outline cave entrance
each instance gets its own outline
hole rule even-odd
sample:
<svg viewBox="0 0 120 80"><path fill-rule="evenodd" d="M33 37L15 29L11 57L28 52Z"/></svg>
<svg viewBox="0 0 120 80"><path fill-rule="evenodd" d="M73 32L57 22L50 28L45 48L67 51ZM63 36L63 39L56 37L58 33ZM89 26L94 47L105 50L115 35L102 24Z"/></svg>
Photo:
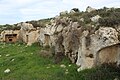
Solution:
<svg viewBox="0 0 120 80"><path fill-rule="evenodd" d="M98 57L97 55L98 59L97 57L97 63L98 65L106 63L113 63L117 62L117 61L119 57L120 47L120 45L116 44L117 45L113 45L102 49L98 52Z"/></svg>
<svg viewBox="0 0 120 80"><path fill-rule="evenodd" d="M17 34L6 34L5 37L5 42L16 42L17 40Z"/></svg>
<svg viewBox="0 0 120 80"><path fill-rule="evenodd" d="M45 38L45 44L46 46L49 45L50 39L50 35L46 34L44 34Z"/></svg>

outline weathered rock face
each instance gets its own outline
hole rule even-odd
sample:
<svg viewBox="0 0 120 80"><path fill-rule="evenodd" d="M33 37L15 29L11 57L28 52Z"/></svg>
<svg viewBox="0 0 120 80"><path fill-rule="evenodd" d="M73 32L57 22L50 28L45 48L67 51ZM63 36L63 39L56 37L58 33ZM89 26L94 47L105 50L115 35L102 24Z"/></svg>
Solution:
<svg viewBox="0 0 120 80"><path fill-rule="evenodd" d="M22 22L24 23L20 23L16 26L20 26L21 28L21 30L27 31L33 29L34 28L32 24L26 23Z"/></svg>
<svg viewBox="0 0 120 80"><path fill-rule="evenodd" d="M49 38L53 36L50 36L51 31L50 33L50 28L46 29L47 28L41 28L40 31L40 33L38 37L38 41L40 42L40 45L45 46L51 46L51 38Z"/></svg>
<svg viewBox="0 0 120 80"><path fill-rule="evenodd" d="M82 36L80 38L80 44L82 45L79 45L78 56L78 58L76 63L79 67L80 65L82 70L84 67L84 69L87 68L92 67L93 63L93 59L92 55L93 55L88 48L90 48L87 46L90 46L90 41L87 40L87 37L89 33L88 31L84 31L82 34Z"/></svg>
<svg viewBox="0 0 120 80"><path fill-rule="evenodd" d="M27 38L26 36L27 40L28 38L27 45L31 45L33 43L37 42L37 41L39 34L39 30L34 30L36 31L33 31L26 33Z"/></svg>
<svg viewBox="0 0 120 80"><path fill-rule="evenodd" d="M75 63L77 58L78 51L79 45L79 41L80 33L79 35L80 31L80 28L76 28L80 25L74 25L78 23L74 22L73 24L72 22L69 26L69 30L68 28L66 33L64 30L62 34L63 36L63 44L65 51L65 55L67 55L70 59L72 62L73 63Z"/></svg>
<svg viewBox="0 0 120 80"><path fill-rule="evenodd" d="M120 54L118 51L119 51L119 47L114 45L120 44L119 43L118 37L118 33L115 29L108 27L102 28L102 26L100 29L95 32L96 33L88 36L90 36L89 39L91 41L88 41L86 37L87 37L89 33L88 31L84 31L82 36L80 40L81 45L79 47L78 55L78 59L76 64L82 67L79 67L82 69L94 67L94 66L99 65L105 63L116 62L120 59L116 58L118 57L116 56ZM110 51L107 51L108 50ZM107 56L108 55L110 56Z"/></svg>
<svg viewBox="0 0 120 80"><path fill-rule="evenodd" d="M63 54L69 57L72 62L75 63L77 59L77 53L79 46L79 39L80 33L79 35L80 28L78 28L79 26L80 25L76 22L71 22L69 18L68 17L64 17L61 19L60 17L56 17L55 20L50 21L52 22L51 24L53 25L48 25L44 28L41 28L39 38L40 45L41 43L44 46L48 45L51 46L55 46L55 54L58 55L56 54L61 54L61 55Z"/></svg>
<svg viewBox="0 0 120 80"><path fill-rule="evenodd" d="M40 44L42 44L44 46L48 45L51 46L55 46L55 41L57 37L58 39L58 35L57 34L62 32L64 27L62 24L66 24L66 23L62 21L65 21L64 17L63 19L59 19L61 18L58 16L54 19L56 20L51 20L52 24L51 22L51 25L46 25L46 27L45 28L41 28L40 30L40 34L38 39L39 39Z"/></svg>
<svg viewBox="0 0 120 80"><path fill-rule="evenodd" d="M20 34L20 39L24 42L28 44L26 45L31 45L33 43L37 42L37 39L39 35L39 30L35 29L32 25L33 24L25 23L21 23L17 25L21 27L20 32L19 36Z"/></svg>
<svg viewBox="0 0 120 80"><path fill-rule="evenodd" d="M116 31L116 29L109 27L101 27L97 30L95 32L94 27L90 31L88 28L88 30L83 27L80 26L78 22L72 22L70 18L66 17L61 18L58 16L53 20L51 20L51 25L47 25L47 27L43 28L40 29L39 42L44 46L48 45L50 46L54 46L55 48L55 53L57 56L58 57L63 55L68 56L72 63L76 63L79 67L80 66L79 70L80 70L97 66L98 65L102 65L100 64L106 63L117 62L117 64L120 64L120 57L119 48L118 31Z"/></svg>
<svg viewBox="0 0 120 80"><path fill-rule="evenodd" d="M92 32L92 30L90 31L84 29L77 23L79 22L72 22L70 18L66 17L61 18L58 16L54 19L56 20L51 20L51 25L46 25L46 27L39 30L36 30L31 24L25 23L21 23L20 27L21 25L20 35L23 41L30 45L38 40L42 46L54 46L55 48L56 60L57 58L56 62L59 62L60 58L62 58L63 55L68 56L72 63L76 63L79 67L80 66L79 70L95 67L95 66L100 65L104 63L110 63L117 62L118 66L120 63L120 55L119 51L120 51L119 45L118 34L119 30L116 31L116 29L109 27L101 27L97 30Z"/></svg>

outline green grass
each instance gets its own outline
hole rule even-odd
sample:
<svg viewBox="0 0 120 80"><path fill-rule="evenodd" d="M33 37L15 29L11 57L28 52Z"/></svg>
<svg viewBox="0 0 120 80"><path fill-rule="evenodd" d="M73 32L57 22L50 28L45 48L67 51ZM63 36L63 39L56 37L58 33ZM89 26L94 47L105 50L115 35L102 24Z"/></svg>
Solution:
<svg viewBox="0 0 120 80"><path fill-rule="evenodd" d="M116 72L120 70L119 69L107 68L99 68L87 69L80 72L77 72L77 66L74 64L70 64L70 62L67 58L63 59L61 63L58 64L54 64L53 59L54 58L49 58L41 57L39 53L40 50L44 48L42 48L35 44L31 46L26 47L26 45L24 44L14 43L16 44L10 44L0 43L0 56L1 54L0 61L0 80L112 80L117 77L118 78L120 78L120 72ZM9 68L11 70L10 73L4 73L5 70ZM67 67L65 68L60 67L61 64L62 64L63 64ZM68 70L68 72L66 75L66 70ZM8 55L9 53L9 56L5 56ZM11 60L15 59L14 60L14 61ZM72 66L69 66L70 65Z"/></svg>
<svg viewBox="0 0 120 80"><path fill-rule="evenodd" d="M0 56L1 54L0 61L0 80L69 80L67 79L71 80L75 79L77 75L73 75L75 74L71 72L74 71L78 68L74 65L73 63L71 67L67 66L71 63L67 60L63 60L60 64L54 64L53 62L53 58L46 58L42 57L38 54L39 52L42 48L34 44L34 45L26 47L26 45L24 44L17 44L19 43L11 44L7 44L1 43L0 46ZM8 67L11 70L10 73L4 73L4 72ZM61 68L60 66L61 64L65 64L66 66L66 68ZM66 69L68 69L69 74L65 74ZM8 54L9 54L9 56L5 56ZM11 60L15 59L14 60L14 61ZM77 74L77 71L76 72Z"/></svg>

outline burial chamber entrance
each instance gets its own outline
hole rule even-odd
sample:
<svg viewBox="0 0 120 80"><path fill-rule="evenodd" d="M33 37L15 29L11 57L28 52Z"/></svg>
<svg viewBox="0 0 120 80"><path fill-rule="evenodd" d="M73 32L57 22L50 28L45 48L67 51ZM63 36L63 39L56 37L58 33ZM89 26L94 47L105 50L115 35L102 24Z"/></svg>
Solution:
<svg viewBox="0 0 120 80"><path fill-rule="evenodd" d="M46 46L49 45L50 39L50 35L46 34L44 34L45 38L45 41L44 42Z"/></svg>
<svg viewBox="0 0 120 80"><path fill-rule="evenodd" d="M17 34L6 34L5 37L5 42L16 42L17 40Z"/></svg>
<svg viewBox="0 0 120 80"><path fill-rule="evenodd" d="M98 65L106 63L108 64L109 63L115 63L119 60L120 56L120 44L116 44L116 45L109 46L102 49L98 51L97 56L97 65Z"/></svg>

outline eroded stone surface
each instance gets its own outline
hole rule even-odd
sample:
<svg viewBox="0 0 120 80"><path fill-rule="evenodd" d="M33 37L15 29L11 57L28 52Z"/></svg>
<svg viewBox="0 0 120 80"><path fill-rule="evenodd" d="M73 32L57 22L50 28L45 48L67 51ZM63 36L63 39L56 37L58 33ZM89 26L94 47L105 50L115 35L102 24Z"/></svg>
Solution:
<svg viewBox="0 0 120 80"><path fill-rule="evenodd" d="M101 27L100 29L95 32L95 34L90 35L89 40L90 40L88 43L86 38L89 33L88 31L84 31L83 33L84 33L81 38L80 40L81 44L79 47L78 55L78 59L76 64L80 66L81 70L86 68L90 68L95 66L98 65L105 63L116 62L119 60L117 56L120 54L119 51L119 47L117 46L113 46L119 44L118 36L118 32L113 28L107 27L103 28L105 27ZM87 44L89 43L89 45L85 45ZM111 46L113 47L110 47ZM110 56L107 56L108 55Z"/></svg>
<svg viewBox="0 0 120 80"><path fill-rule="evenodd" d="M118 31L116 31L116 29L109 27L101 27L97 30L95 31L93 26L90 30L85 29L78 24L78 22L72 22L70 18L66 17L61 18L58 16L53 20L51 21L51 25L47 25L47 27L45 28L41 28L39 38L42 44L44 45L55 46L55 54L58 55L57 57L60 55L64 56L62 55L68 56L72 63L76 63L81 68L78 70L82 70L88 68L94 67L101 64L111 62L118 62L119 65L120 61L118 55L119 57L119 50L118 43L119 45L118 35ZM48 35L50 36L46 38L46 35ZM116 44L117 46L117 47L115 46ZM108 54L107 52L108 50ZM108 55L110 56L107 56Z"/></svg>
<svg viewBox="0 0 120 80"><path fill-rule="evenodd" d="M58 16L56 16L54 20L53 18L51 21L51 25L46 24L46 27L44 28L40 28L39 30L35 30L32 26L27 23L25 23L21 24L21 35L24 41L28 43L29 45L37 40L39 41L41 45L46 46L50 46L50 47L54 46L55 48L56 62L59 62L61 59L63 55L68 56L72 63L76 63L81 68L78 70L82 70L88 68L94 67L101 64L106 63L117 62L118 66L120 63L119 42L118 36L119 28L118 30L110 27L101 27L97 30L94 30L94 27L91 27L91 29L84 29L84 27L81 27L78 22L72 22L70 18L66 17L61 18ZM28 34L28 39L26 38ZM26 35L23 35L24 34Z"/></svg>
<svg viewBox="0 0 120 80"><path fill-rule="evenodd" d="M37 42L37 41L39 34L40 31L34 28L32 24L26 23L20 23L17 25L21 27L19 35L21 40L26 43L28 44L26 45L31 45L33 43Z"/></svg>

